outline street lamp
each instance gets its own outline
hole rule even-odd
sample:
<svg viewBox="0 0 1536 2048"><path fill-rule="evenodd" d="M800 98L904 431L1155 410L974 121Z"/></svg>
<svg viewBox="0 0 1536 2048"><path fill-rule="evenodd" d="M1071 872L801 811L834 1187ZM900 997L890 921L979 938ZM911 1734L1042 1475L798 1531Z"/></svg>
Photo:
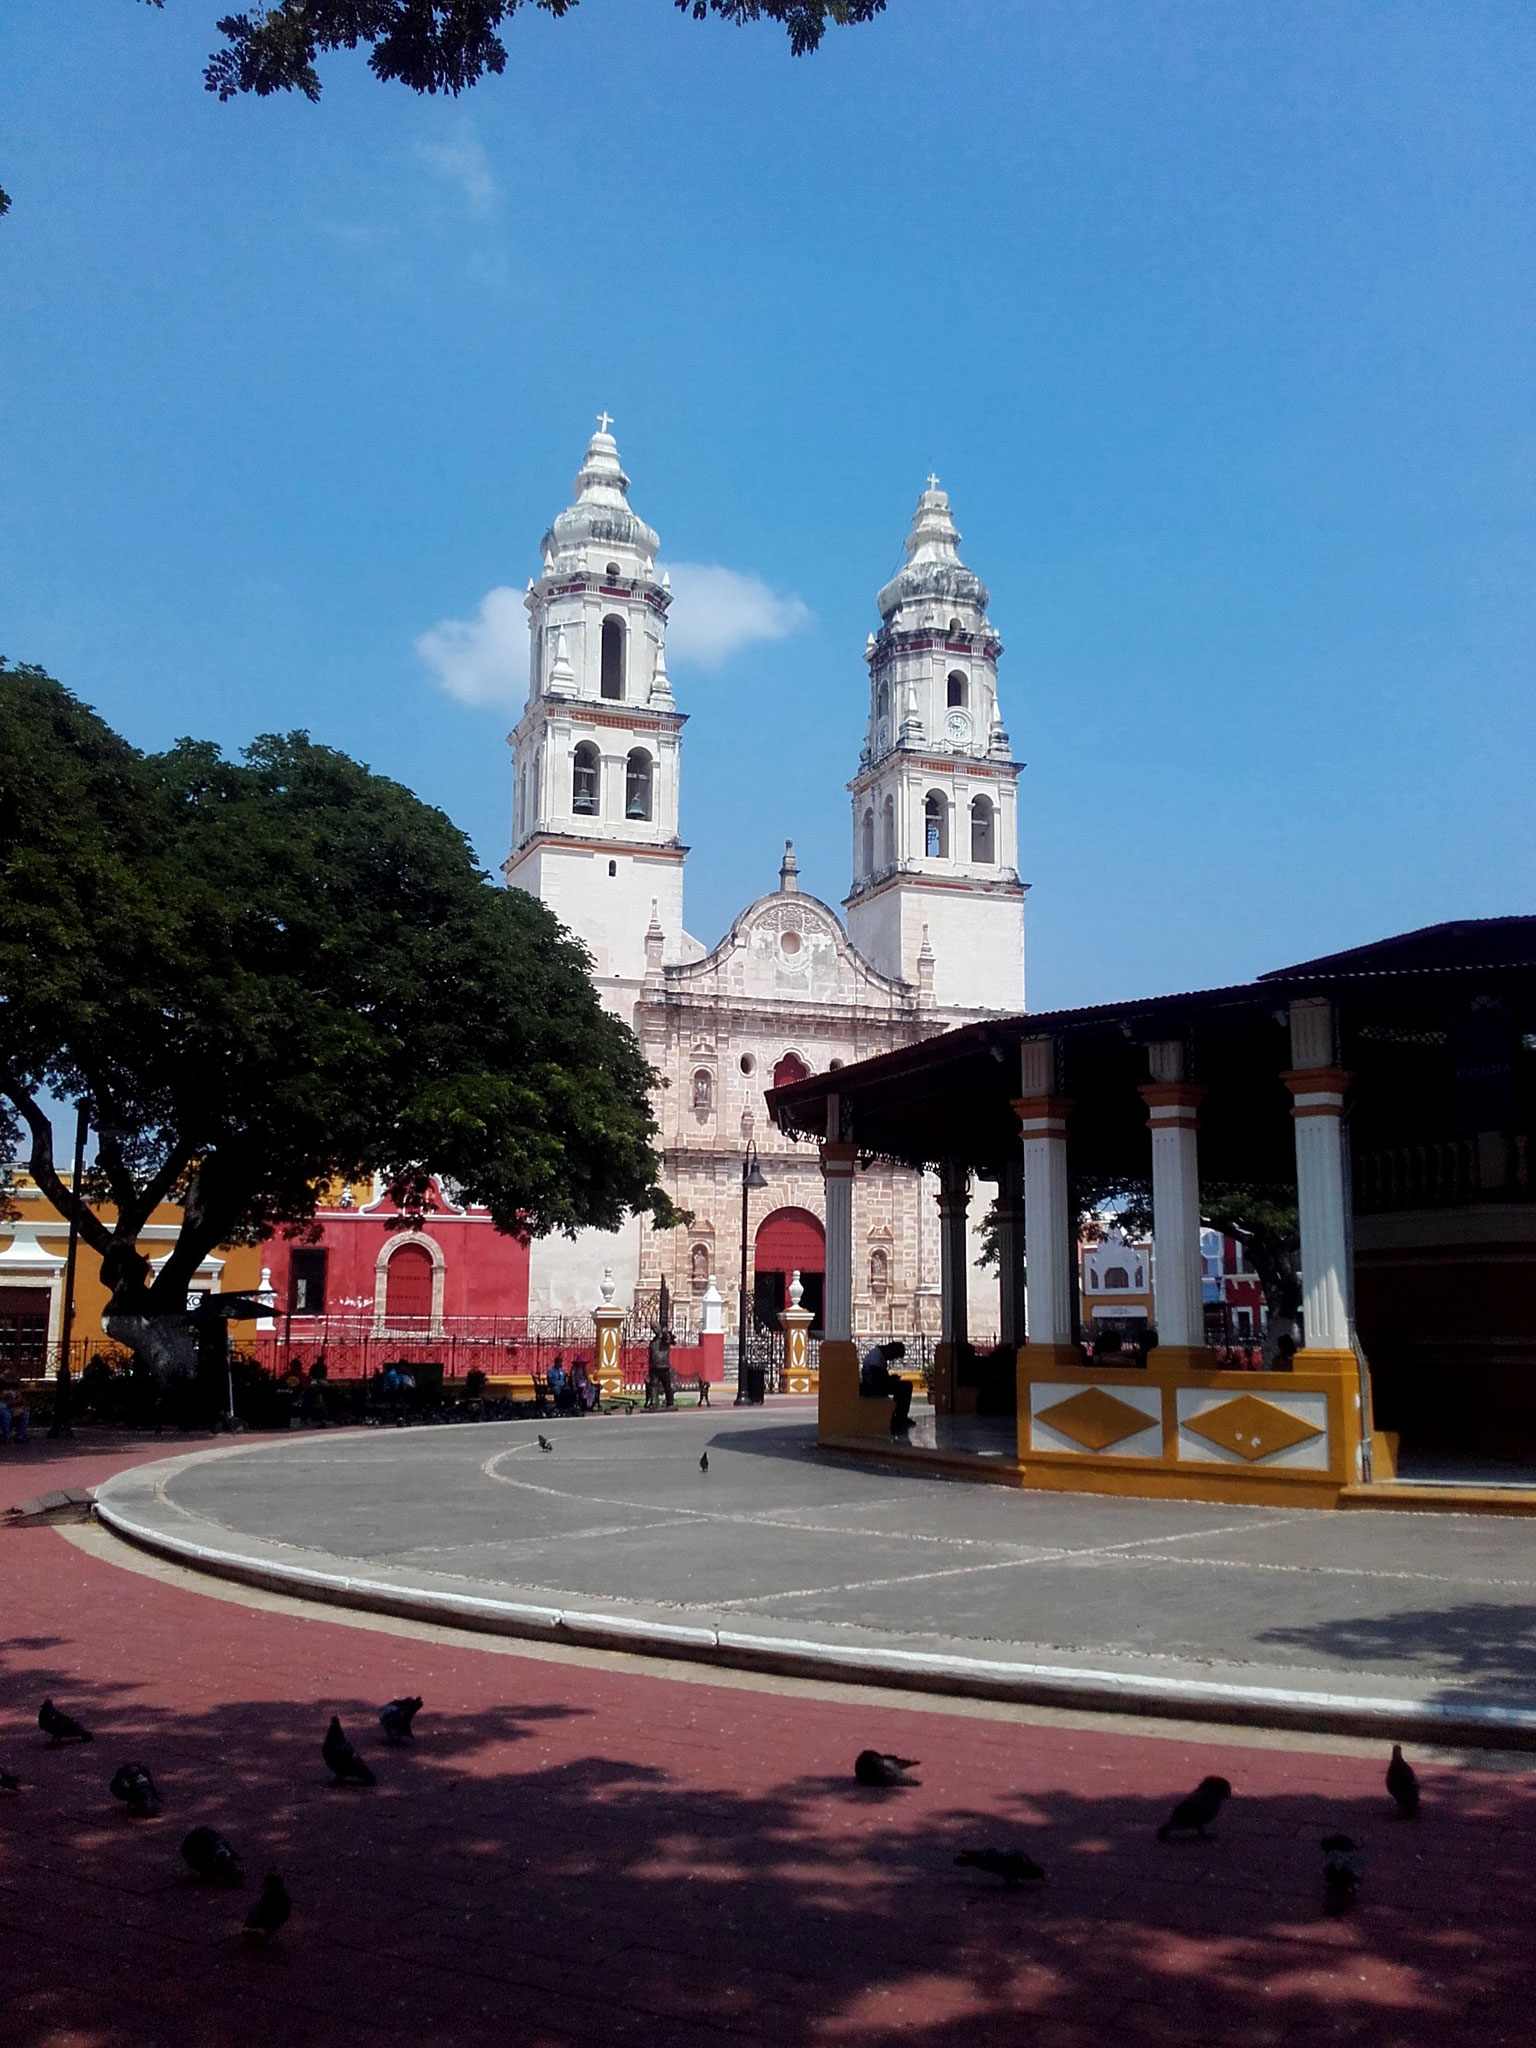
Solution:
<svg viewBox="0 0 1536 2048"><path fill-rule="evenodd" d="M748 1287L748 1209L750 1193L768 1186L760 1169L756 1145L749 1139L742 1166L742 1189L740 1289L737 1390L734 1405L747 1405L749 1401L747 1369L749 1294Z"/></svg>

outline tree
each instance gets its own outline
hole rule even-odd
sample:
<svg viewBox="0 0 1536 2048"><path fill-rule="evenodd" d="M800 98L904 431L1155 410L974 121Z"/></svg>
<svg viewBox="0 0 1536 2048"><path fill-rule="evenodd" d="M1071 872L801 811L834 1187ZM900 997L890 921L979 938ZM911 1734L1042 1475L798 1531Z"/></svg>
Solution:
<svg viewBox="0 0 1536 2048"><path fill-rule="evenodd" d="M669 1226L678 1216L658 1184L648 1069L629 1030L598 1005L584 952L531 896L492 887L452 822L399 785L299 733L258 739L237 763L190 739L157 756L140 754L41 669L0 667L0 1107L13 1135L26 1128L33 1178L101 1257L116 1317L176 1320L200 1262L216 1246L308 1220L331 1180L387 1171L411 1201L430 1176L446 1175L510 1233L613 1227L638 1210ZM116 1211L106 1220L56 1170L48 1094L88 1102L99 1145L95 1189ZM151 1279L132 1246L155 1206L176 1199L184 1217L168 1258Z"/></svg>
<svg viewBox="0 0 1536 2048"><path fill-rule="evenodd" d="M1302 1300L1301 1289L1299 1218L1295 1186L1251 1183L1219 1183L1201 1186L1201 1211L1204 1224L1236 1239L1243 1247L1260 1280L1269 1318L1267 1349L1272 1350L1281 1334L1297 1337Z"/></svg>
<svg viewBox="0 0 1536 2048"><path fill-rule="evenodd" d="M225 16L217 24L227 46L213 55L205 71L206 86L224 100L242 94L297 90L314 101L322 90L315 64L319 54L368 45L370 67L378 78L399 80L417 92L458 94L487 74L503 72L508 54L498 31L522 6L530 4L558 19L572 10L578 0L279 0L264 9ZM884 10L885 0L673 0L678 8L700 22L713 13L739 24L765 19L785 25L795 56L817 49L829 26L865 23Z"/></svg>

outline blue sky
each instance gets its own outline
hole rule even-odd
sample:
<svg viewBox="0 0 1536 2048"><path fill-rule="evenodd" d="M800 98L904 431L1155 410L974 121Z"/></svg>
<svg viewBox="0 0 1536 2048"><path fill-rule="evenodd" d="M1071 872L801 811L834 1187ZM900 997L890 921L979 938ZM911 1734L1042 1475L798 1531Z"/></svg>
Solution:
<svg viewBox="0 0 1536 2048"><path fill-rule="evenodd" d="M0 239L0 652L47 665L142 746L303 725L444 806L494 868L507 850L506 712L449 695L416 643L527 578L601 406L668 561L723 568L671 663L684 710L688 925L708 942L775 877L784 836L796 838L806 886L836 902L849 880L847 797L865 712L863 644L926 471L939 471L1004 639L1004 714L1021 760L1032 1007L1221 981L1441 917L1533 909L1533 22L1522 6L907 0L795 62L778 30L691 24L665 0L587 0L564 22L519 16L507 73L456 102L419 101L344 55L324 63L324 99L220 105L200 88L215 0L9 0L0 41L0 179L14 199Z"/></svg>

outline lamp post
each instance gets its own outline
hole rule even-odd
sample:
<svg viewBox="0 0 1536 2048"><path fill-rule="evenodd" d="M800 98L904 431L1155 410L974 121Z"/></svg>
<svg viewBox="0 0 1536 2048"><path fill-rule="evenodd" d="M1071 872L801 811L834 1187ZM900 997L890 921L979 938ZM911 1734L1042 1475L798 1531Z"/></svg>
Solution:
<svg viewBox="0 0 1536 2048"><path fill-rule="evenodd" d="M737 1390L734 1405L747 1405L749 1401L747 1369L749 1296L748 1279L748 1211L750 1192L766 1187L767 1183L760 1169L756 1144L749 1140L743 1162L742 1179L741 1246Z"/></svg>

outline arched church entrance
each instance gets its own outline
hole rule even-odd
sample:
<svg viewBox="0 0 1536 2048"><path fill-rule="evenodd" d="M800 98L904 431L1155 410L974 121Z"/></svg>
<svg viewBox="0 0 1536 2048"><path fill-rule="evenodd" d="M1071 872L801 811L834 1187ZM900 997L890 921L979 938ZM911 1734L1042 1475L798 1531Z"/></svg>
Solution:
<svg viewBox="0 0 1536 2048"><path fill-rule="evenodd" d="M785 1207L769 1213L756 1233L753 1268L755 1319L760 1327L779 1328L778 1317L787 1304L787 1292L792 1272L799 1271L803 1289L802 1306L813 1313L812 1334L821 1333L825 1258L824 1226L814 1214L799 1207Z"/></svg>

